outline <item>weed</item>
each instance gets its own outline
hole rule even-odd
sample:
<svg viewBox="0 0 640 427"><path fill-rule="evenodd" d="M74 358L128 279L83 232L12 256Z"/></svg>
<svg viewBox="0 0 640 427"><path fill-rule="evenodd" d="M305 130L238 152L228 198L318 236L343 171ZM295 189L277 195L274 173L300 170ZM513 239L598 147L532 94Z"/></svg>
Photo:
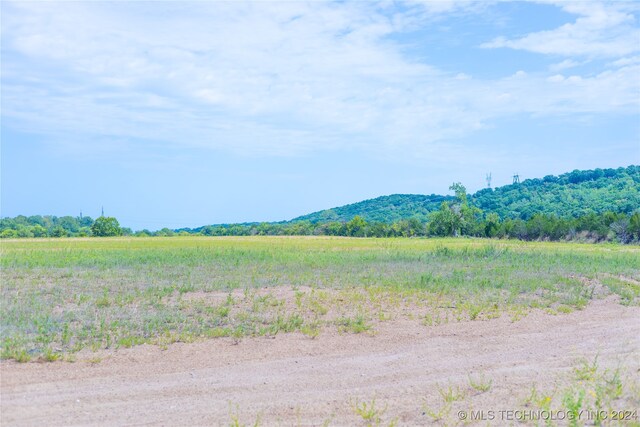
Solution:
<svg viewBox="0 0 640 427"><path fill-rule="evenodd" d="M240 417L238 413L238 407L236 404L236 408L234 412L230 410L230 414L229 415L230 421L229 426L232 427L247 427L248 425L243 423L240 421ZM253 427L259 427L260 423L260 414L258 414L253 424L250 425Z"/></svg>
<svg viewBox="0 0 640 427"><path fill-rule="evenodd" d="M361 314L359 314L353 318L347 317L343 317L337 320L338 329L342 332L349 332L357 334L363 332L367 332L371 330L371 326L366 322L366 318Z"/></svg>
<svg viewBox="0 0 640 427"><path fill-rule="evenodd" d="M111 302L108 296L105 291L105 294L95 300L95 306L98 308L106 308L110 306Z"/></svg>
<svg viewBox="0 0 640 427"><path fill-rule="evenodd" d="M584 381L590 381L594 379L598 370L598 365L597 361L598 357L596 356L592 363L584 359L581 363L579 367L574 368L574 373L577 380Z"/></svg>
<svg viewBox="0 0 640 427"><path fill-rule="evenodd" d="M436 422L443 420L449 417L451 410L451 402L444 402L446 403L437 410L433 409L425 404L423 407L424 412Z"/></svg>
<svg viewBox="0 0 640 427"><path fill-rule="evenodd" d="M135 345L141 344L145 341L142 337L134 336L126 336L121 338L120 338L117 343L118 346L128 348L132 347Z"/></svg>
<svg viewBox="0 0 640 427"><path fill-rule="evenodd" d="M310 322L305 323L301 328L301 332L308 337L312 339L314 339L319 335L320 331L320 323L317 319Z"/></svg>
<svg viewBox="0 0 640 427"><path fill-rule="evenodd" d="M23 349L20 349L11 355L10 357L14 358L17 362L21 363L25 363L31 360L31 357L27 351Z"/></svg>
<svg viewBox="0 0 640 427"><path fill-rule="evenodd" d="M458 387L450 385L446 388L444 388L438 385L438 391L445 403L451 403L455 401L461 400L465 398L465 392Z"/></svg>
<svg viewBox="0 0 640 427"><path fill-rule="evenodd" d="M61 357L62 357L60 353L53 352L51 349L47 348L47 350L46 348L42 357L43 360L49 362L53 362L61 359Z"/></svg>
<svg viewBox="0 0 640 427"><path fill-rule="evenodd" d="M585 395L584 389L580 389L576 391L570 390L566 391L563 398L563 403L567 409L567 413L569 421L569 425L574 426L578 426L578 416L581 412Z"/></svg>
<svg viewBox="0 0 640 427"><path fill-rule="evenodd" d="M486 392L490 390L492 386L492 380L487 380L483 375L479 378L475 380L473 379L471 375L469 375L469 383L472 388L477 391L481 393L482 393Z"/></svg>
<svg viewBox="0 0 640 427"><path fill-rule="evenodd" d="M356 415L360 416L367 426L380 426L382 422L382 417L385 413L387 409L387 405L383 408L376 407L376 401L374 397L370 402L363 401L361 402L357 400L353 403L353 409ZM396 422L397 421L393 420L387 425L391 426L395 426Z"/></svg>
<svg viewBox="0 0 640 427"><path fill-rule="evenodd" d="M229 316L231 310L229 306L227 305L223 305L225 306L219 306L217 309L217 315L223 318L225 318Z"/></svg>

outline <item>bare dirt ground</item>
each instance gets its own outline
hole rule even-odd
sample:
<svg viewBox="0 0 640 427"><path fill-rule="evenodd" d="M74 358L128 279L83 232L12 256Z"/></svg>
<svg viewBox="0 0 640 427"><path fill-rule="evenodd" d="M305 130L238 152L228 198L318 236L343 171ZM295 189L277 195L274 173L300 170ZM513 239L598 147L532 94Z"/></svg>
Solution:
<svg viewBox="0 0 640 427"><path fill-rule="evenodd" d="M323 331L315 340L301 334L279 334L274 338L245 338L238 343L226 338L188 344L174 344L165 349L148 345L108 352L79 354L76 362L34 363L21 364L9 361L0 362L1 385L0 420L3 426L16 425L228 425L236 416L241 424L253 425L257 418L261 425L363 425L363 419L353 411L357 405L374 400L384 422L395 419L398 425L430 425L434 419L428 414L443 406L440 390L454 385L465 392L465 400L455 403L460 407L495 411L521 408L533 385L539 390L557 388L582 358L597 361L603 367L624 366L628 375L640 375L640 307L624 307L610 297L592 302L585 310L562 315L533 312L514 323L507 315L497 319L426 326L415 320L400 319L377 324L375 334L340 334L334 331ZM482 393L469 387L469 375L491 381L491 390ZM495 425L510 424L497 419Z"/></svg>

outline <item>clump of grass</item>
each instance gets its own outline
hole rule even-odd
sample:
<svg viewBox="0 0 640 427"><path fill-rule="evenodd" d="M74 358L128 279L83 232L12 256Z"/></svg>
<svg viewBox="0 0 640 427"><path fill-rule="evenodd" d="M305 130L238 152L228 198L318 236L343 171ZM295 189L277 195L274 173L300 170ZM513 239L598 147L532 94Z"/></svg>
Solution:
<svg viewBox="0 0 640 427"><path fill-rule="evenodd" d="M372 326L368 323L364 315L359 314L352 318L350 317L342 317L336 321L339 331L344 332L350 332L356 334L365 332L369 332L372 330Z"/></svg>
<svg viewBox="0 0 640 427"><path fill-rule="evenodd" d="M434 409L430 407L425 404L423 407L425 414L432 418L434 422L438 422L449 418L451 410L451 403L446 403L438 409Z"/></svg>
<svg viewBox="0 0 640 427"><path fill-rule="evenodd" d="M449 385L445 388L438 385L438 391L443 400L447 403L451 403L456 401L463 400L466 396L464 391L458 387L453 386Z"/></svg>
<svg viewBox="0 0 640 427"><path fill-rule="evenodd" d="M321 325L320 323L317 319L310 322L307 322L302 326L301 331L303 334L312 339L315 339L320 333Z"/></svg>
<svg viewBox="0 0 640 427"><path fill-rule="evenodd" d="M374 397L370 402L355 400L352 405L354 413L360 417L367 427L383 425L383 417L387 410L386 404L383 409L376 405L376 400ZM395 426L397 421L395 419L390 421L387 425L391 427Z"/></svg>
<svg viewBox="0 0 640 427"><path fill-rule="evenodd" d="M597 355L591 363L587 359L582 360L579 366L575 367L573 371L576 379L580 381L591 381L595 379L599 369L598 364L598 358Z"/></svg>
<svg viewBox="0 0 640 427"><path fill-rule="evenodd" d="M290 316L286 316L278 315L276 319L270 326L270 332L273 336L279 332L283 332L285 333L300 330L304 322L303 318L299 314L295 314Z"/></svg>
<svg viewBox="0 0 640 427"><path fill-rule="evenodd" d="M474 379L470 374L469 377L469 383L470 387L480 393L484 393L490 390L492 386L493 381L490 379L486 379L484 375L482 375L478 378Z"/></svg>
<svg viewBox="0 0 640 427"><path fill-rule="evenodd" d="M12 358L16 360L17 362L21 363L25 363L30 361L31 360L31 356L30 355L27 351L23 349L19 349L12 353L7 354L8 358Z"/></svg>
<svg viewBox="0 0 640 427"><path fill-rule="evenodd" d="M127 336L120 338L117 343L117 345L121 347L128 348L141 344L145 342L144 338L136 336Z"/></svg>
<svg viewBox="0 0 640 427"><path fill-rule="evenodd" d="M48 348L44 351L44 352L42 359L47 362L53 362L61 359L62 355Z"/></svg>

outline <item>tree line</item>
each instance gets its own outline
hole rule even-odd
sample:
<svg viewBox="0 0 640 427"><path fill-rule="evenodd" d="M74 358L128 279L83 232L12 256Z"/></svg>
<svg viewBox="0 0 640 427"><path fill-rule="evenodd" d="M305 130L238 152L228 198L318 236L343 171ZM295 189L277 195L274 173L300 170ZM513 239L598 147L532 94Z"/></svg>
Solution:
<svg viewBox="0 0 640 427"><path fill-rule="evenodd" d="M212 225L192 229L188 228L173 230L166 228L157 231L141 230L134 233L131 229L120 227L116 218L103 216L94 220L90 217L20 216L13 218L0 219L0 238L59 237L117 236L165 236L188 235L218 236L289 235L315 235L357 237L436 237L461 236L531 240L570 240L594 242L613 241L624 243L640 243L640 208L630 213L608 211L601 213L592 212L578 217L560 217L554 214L536 213L527 219L517 218L502 218L495 212L485 212L473 204L462 184L454 183L450 188L456 196L442 201L438 210L431 212L425 219L417 217L390 222L368 221L358 214L348 221L334 221L314 222L303 220L286 222Z"/></svg>
<svg viewBox="0 0 640 427"><path fill-rule="evenodd" d="M133 231L129 228L121 226L116 218L101 216L95 220L88 216L81 216L77 217L67 216L59 217L50 215L40 216L42 215L28 216L20 215L13 218L4 218L0 219L0 238L27 238L50 237L87 237L94 236L98 237L109 236L134 235Z"/></svg>
<svg viewBox="0 0 640 427"><path fill-rule="evenodd" d="M486 213L470 203L464 186L456 182L449 188L457 194L452 201L443 201L437 211L431 212L425 221L417 217L390 222L368 221L361 216L357 215L347 222L342 221L314 222L306 220L282 223L239 224L207 226L196 229L182 229L181 233L214 236L289 235L317 235L359 237L437 237L460 236L533 240L548 240L552 241L567 240L594 242L615 241L623 243L640 243L640 209L630 213L608 211L598 214L592 212L579 217L559 217L553 214L535 214L528 219L514 218L501 219L497 213L493 212Z"/></svg>

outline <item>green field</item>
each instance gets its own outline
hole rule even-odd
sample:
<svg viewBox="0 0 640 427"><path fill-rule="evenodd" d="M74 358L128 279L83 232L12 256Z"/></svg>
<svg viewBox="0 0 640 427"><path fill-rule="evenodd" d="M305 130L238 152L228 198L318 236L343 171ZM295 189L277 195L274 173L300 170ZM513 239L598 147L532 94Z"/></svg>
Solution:
<svg viewBox="0 0 640 427"><path fill-rule="evenodd" d="M71 358L78 350L126 347L143 343L166 345L173 342L225 336L241 339L246 336L299 331L313 338L329 327L345 333L375 333L376 323L403 316L429 325L466 320L478 320L507 315L518 320L534 307L558 314L582 308L592 299L617 294L622 305L640 303L640 246L543 243L471 239L370 239L287 237L210 238L204 237L175 237L171 238L135 238L8 240L1 242L2 289L1 316L2 357L19 360Z"/></svg>

